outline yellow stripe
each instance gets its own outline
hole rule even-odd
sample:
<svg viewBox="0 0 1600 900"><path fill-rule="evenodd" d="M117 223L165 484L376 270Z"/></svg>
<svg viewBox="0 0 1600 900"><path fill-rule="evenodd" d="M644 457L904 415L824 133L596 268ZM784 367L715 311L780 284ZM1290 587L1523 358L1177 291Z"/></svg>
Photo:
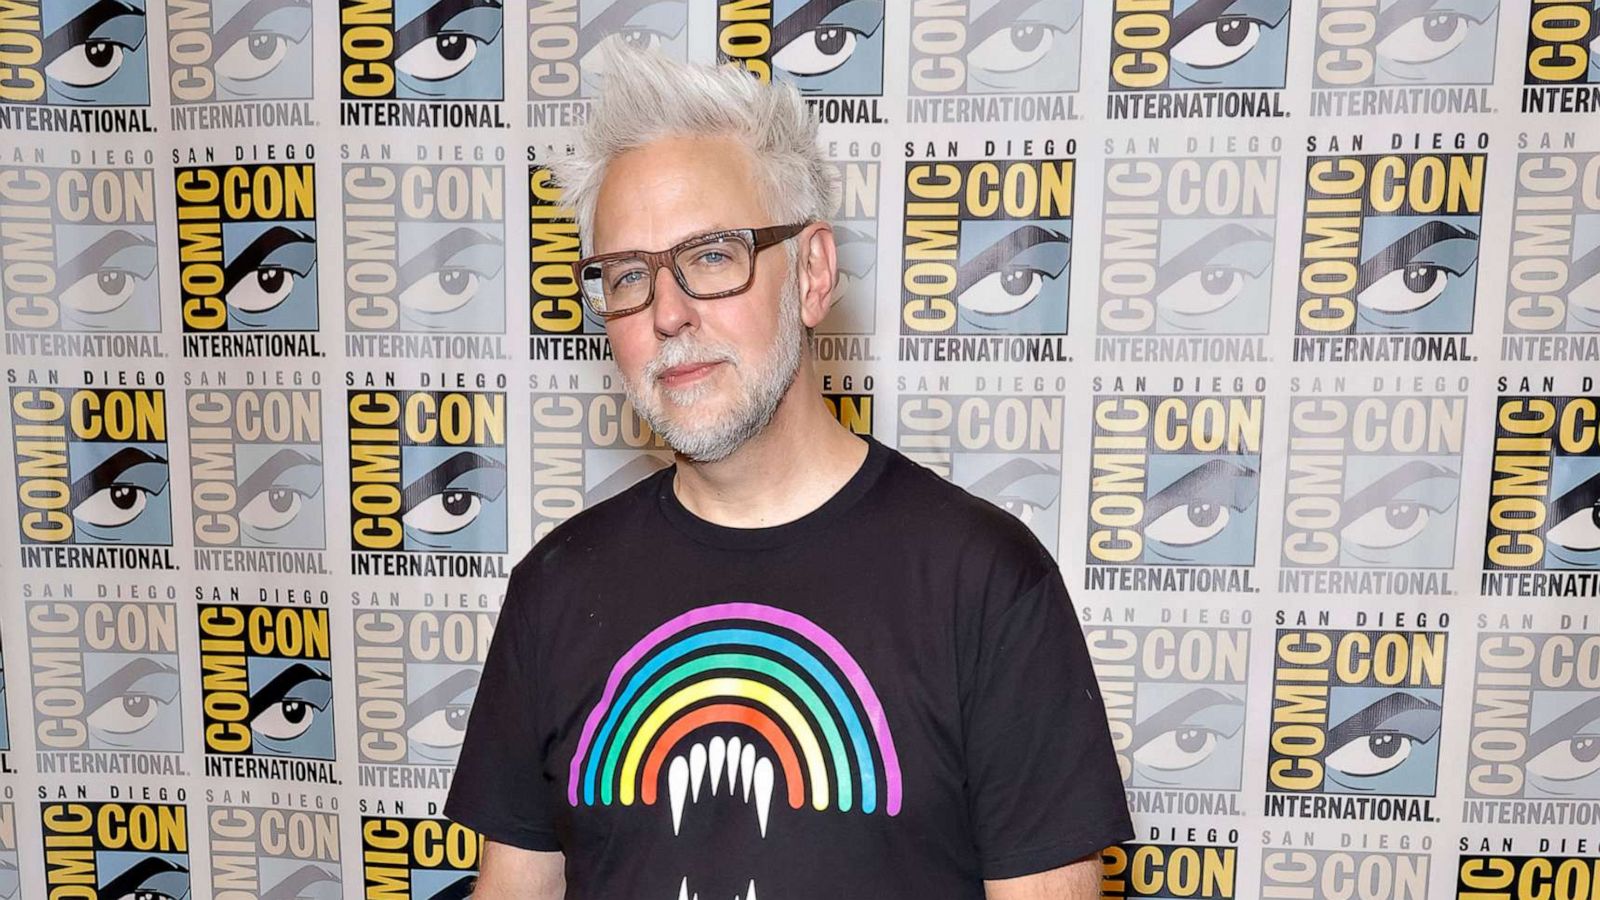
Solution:
<svg viewBox="0 0 1600 900"><path fill-rule="evenodd" d="M633 805L639 765L646 750L657 733L683 709L702 700L720 697L729 697L757 702L772 710L797 738L811 778L813 807L820 812L827 809L830 792L821 746L811 724L787 697L767 684L748 679L722 677L698 682L676 691L657 707L639 728L629 743L622 770L619 798L622 805Z"/></svg>

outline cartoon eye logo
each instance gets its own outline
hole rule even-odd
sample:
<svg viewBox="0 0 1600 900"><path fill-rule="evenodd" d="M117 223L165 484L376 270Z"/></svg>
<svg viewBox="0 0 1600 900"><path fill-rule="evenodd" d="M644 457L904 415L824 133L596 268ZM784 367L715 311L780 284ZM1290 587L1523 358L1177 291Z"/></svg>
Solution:
<svg viewBox="0 0 1600 900"><path fill-rule="evenodd" d="M1068 31L1050 23L1037 21L1020 21L999 28L979 42L968 54L969 65L994 73L1006 74L1026 70L1047 57Z"/></svg>
<svg viewBox="0 0 1600 900"><path fill-rule="evenodd" d="M1569 268L1570 287L1567 293L1567 302L1575 318L1589 325L1600 325L1600 247L1596 247L1573 261ZM1600 60L1600 47L1596 47L1595 58Z"/></svg>
<svg viewBox="0 0 1600 900"><path fill-rule="evenodd" d="M315 241L312 235L283 226L274 226L261 233L224 268L224 299L230 308L240 312L257 314L269 311L279 306L290 296L298 279L306 278L315 262Z"/></svg>
<svg viewBox="0 0 1600 900"><path fill-rule="evenodd" d="M292 741L306 734L331 702L331 678L326 674L303 663L295 663L277 674L250 698L250 727L253 735L279 742Z"/></svg>
<svg viewBox="0 0 1600 900"><path fill-rule="evenodd" d="M189 869L161 856L146 856L100 887L96 896L124 900L181 900L189 896Z"/></svg>
<svg viewBox="0 0 1600 900"><path fill-rule="evenodd" d="M858 286L868 280L876 265L876 242L873 233L852 228L847 225L835 225L835 232L838 275L831 300L837 300L854 294Z"/></svg>
<svg viewBox="0 0 1600 900"><path fill-rule="evenodd" d="M92 88L109 81L121 68L126 54L135 48L111 40L95 39L73 45L49 64L45 70L47 77L73 88Z"/></svg>
<svg viewBox="0 0 1600 900"><path fill-rule="evenodd" d="M1199 688L1174 700L1135 726L1133 761L1141 767L1160 773L1178 772L1198 766L1214 755L1223 741L1234 736L1243 725L1244 709L1243 700L1212 688Z"/></svg>
<svg viewBox="0 0 1600 900"><path fill-rule="evenodd" d="M434 315L451 312L466 305L478 296L482 283L499 274L504 258L499 239L471 228L457 228L420 251L400 267L401 282L406 285L398 296L402 307L414 312Z"/></svg>
<svg viewBox="0 0 1600 900"><path fill-rule="evenodd" d="M1339 532L1341 539L1360 548L1376 550L1389 550L1408 543L1422 533L1435 518L1453 508L1458 492L1457 472L1422 461L1413 461L1397 468L1351 496L1344 505Z"/></svg>
<svg viewBox="0 0 1600 900"><path fill-rule="evenodd" d="M855 30L839 26L820 26L803 33L784 45L772 58L772 64L794 75L818 75L833 71L843 65L854 53L859 40L867 35Z"/></svg>
<svg viewBox="0 0 1600 900"><path fill-rule="evenodd" d="M499 461L470 451L462 451L450 457L404 489L402 521L407 529L433 536L452 534L470 526L481 514L485 502L497 499L505 488L505 465Z"/></svg>
<svg viewBox="0 0 1600 900"><path fill-rule="evenodd" d="M104 529L117 529L138 519L147 507L150 496L161 493L165 488L168 476L167 460L136 447L123 447L72 484L71 490L73 501L72 515L79 523Z"/></svg>
<svg viewBox="0 0 1600 900"><path fill-rule="evenodd" d="M1570 781L1584 778L1600 770L1600 734L1581 734L1550 746L1531 759L1527 765L1529 771L1543 778L1555 781Z"/></svg>
<svg viewBox="0 0 1600 900"><path fill-rule="evenodd" d="M968 490L1000 507L1030 526L1038 515L1055 504L1060 492L1059 469L1026 458L1016 457L1005 462L974 482Z"/></svg>
<svg viewBox="0 0 1600 900"><path fill-rule="evenodd" d="M75 256L65 261L58 270L58 281L66 285L58 297L65 308L88 320L111 313L123 306L154 271L156 263L155 243L144 236L124 229L115 229L97 240Z"/></svg>
<svg viewBox="0 0 1600 900"><path fill-rule="evenodd" d="M1324 758L1327 767L1340 775L1357 778L1370 778L1390 772L1400 767L1411 755L1418 744L1430 742L1438 732L1441 718L1441 708L1434 702L1402 692L1393 692L1379 699L1331 729L1326 743L1330 750Z"/></svg>
<svg viewBox="0 0 1600 900"><path fill-rule="evenodd" d="M320 492L322 475L321 460L300 451L286 448L275 452L245 478L238 488L240 522L259 539L285 528L297 520L308 501Z"/></svg>
<svg viewBox="0 0 1600 900"><path fill-rule="evenodd" d="M1478 233L1441 221L1431 220L1420 225L1387 246L1359 266L1356 301L1366 309L1382 313L1401 314L1413 312L1432 303L1440 297L1455 278L1463 277L1476 262Z"/></svg>
<svg viewBox="0 0 1600 900"><path fill-rule="evenodd" d="M1262 29L1267 23L1259 19L1237 16L1222 16L1194 30L1175 44L1171 51L1172 58L1191 67L1201 69L1213 69L1230 65L1247 55L1259 42Z"/></svg>
<svg viewBox="0 0 1600 900"><path fill-rule="evenodd" d="M308 0L257 0L241 7L233 18L219 26L214 42L219 51L214 67L217 76L236 88L267 77L280 67L292 48L300 43L309 31L311 7Z"/></svg>
<svg viewBox="0 0 1600 900"><path fill-rule="evenodd" d="M92 687L85 696L85 707L90 711L85 720L97 737L111 744L126 745L130 738L147 728L176 698L178 687L178 674L176 669L149 657L138 657L127 663Z"/></svg>
<svg viewBox="0 0 1600 900"><path fill-rule="evenodd" d="M989 246L958 268L956 290L958 304L967 311L983 316L1001 316L1016 312L1032 303L1041 293L1045 280L1059 278L1067 265L1070 238L1064 234L1034 225L1023 225Z"/></svg>
<svg viewBox="0 0 1600 900"><path fill-rule="evenodd" d="M1378 43L1376 49L1379 56L1399 63L1418 64L1432 62L1450 53L1464 42L1472 20L1465 15L1453 12L1427 12L1403 22Z"/></svg>
<svg viewBox="0 0 1600 900"><path fill-rule="evenodd" d="M1226 529L1235 513L1246 509L1255 501L1257 469L1227 460L1215 459L1202 464L1165 487L1147 501L1144 534L1148 538L1173 547L1192 547L1209 541Z"/></svg>
<svg viewBox="0 0 1600 900"><path fill-rule="evenodd" d="M128 57L144 43L146 30L143 8L121 0L98 0L48 34L43 42L43 57L46 61L45 72L47 78L62 88L81 90L96 88L110 81L121 71Z"/></svg>
<svg viewBox="0 0 1600 900"><path fill-rule="evenodd" d="M1564 548L1579 552L1600 550L1600 474L1596 474L1558 497L1552 508L1552 518L1555 524L1546 531L1546 538Z"/></svg>
<svg viewBox="0 0 1600 900"><path fill-rule="evenodd" d="M415 746L422 755L432 758L449 758L461 745L467 725L471 705L480 677L476 669L462 669L454 673L410 703L407 709L408 721L415 722L407 730L408 741Z"/></svg>
<svg viewBox="0 0 1600 900"><path fill-rule="evenodd" d="M1249 281L1260 276L1271 263L1272 235L1238 223L1227 223L1186 247L1160 266L1156 278L1155 302L1165 315L1200 316L1222 309L1239 297Z"/></svg>
<svg viewBox="0 0 1600 900"><path fill-rule="evenodd" d="M433 82L448 80L466 70L477 57L481 49L498 38L501 25L501 4L496 0L441 0L396 32L395 43L402 51L394 65L401 73L418 81Z"/></svg>

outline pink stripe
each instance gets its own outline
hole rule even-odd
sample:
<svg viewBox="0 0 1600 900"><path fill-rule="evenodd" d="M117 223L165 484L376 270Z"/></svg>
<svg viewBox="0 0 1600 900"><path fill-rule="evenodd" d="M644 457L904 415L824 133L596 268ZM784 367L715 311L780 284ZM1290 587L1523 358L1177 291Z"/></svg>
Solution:
<svg viewBox="0 0 1600 900"><path fill-rule="evenodd" d="M605 713L615 698L623 678L641 659L673 635L703 623L724 620L748 619L770 623L800 634L822 649L844 674L862 703L884 760L887 790L886 811L891 816L899 814L902 798L902 781L897 755L881 704L864 672L847 650L826 631L802 616L766 605L750 603L727 603L703 607L688 611L660 625L635 644L616 664L610 674L601 699L588 716L569 770L569 805L577 806L582 765Z"/></svg>

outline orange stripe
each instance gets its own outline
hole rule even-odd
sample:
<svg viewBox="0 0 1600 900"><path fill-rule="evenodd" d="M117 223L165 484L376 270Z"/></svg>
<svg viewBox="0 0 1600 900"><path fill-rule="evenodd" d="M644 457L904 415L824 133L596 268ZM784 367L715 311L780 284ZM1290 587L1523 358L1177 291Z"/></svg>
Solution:
<svg viewBox="0 0 1600 900"><path fill-rule="evenodd" d="M649 754L644 771L641 796L645 805L655 805L660 768L667 755L676 744L694 730L708 724L729 723L746 725L761 734L779 757L791 808L799 810L804 804L804 787L798 757L790 739L769 715L758 709L736 704L723 703L702 707L681 717L664 731Z"/></svg>

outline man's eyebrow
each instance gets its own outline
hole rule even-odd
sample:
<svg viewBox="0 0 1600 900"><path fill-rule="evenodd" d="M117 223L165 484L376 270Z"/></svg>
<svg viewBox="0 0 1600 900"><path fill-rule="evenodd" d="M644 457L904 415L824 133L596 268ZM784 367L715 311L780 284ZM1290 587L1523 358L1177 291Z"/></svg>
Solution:
<svg viewBox="0 0 1600 900"><path fill-rule="evenodd" d="M828 15L851 0L809 0L774 27L771 39L771 47L782 48L799 35L812 30Z"/></svg>
<svg viewBox="0 0 1600 900"><path fill-rule="evenodd" d="M53 60L68 49L85 42L106 22L122 16L134 15L143 18L145 12L122 0L100 0L61 26L45 38L43 57L48 60Z"/></svg>
<svg viewBox="0 0 1600 900"><path fill-rule="evenodd" d="M106 234L60 266L59 273L62 280L69 283L74 282L87 273L97 271L107 259L124 249L131 247L155 247L154 242L134 232L119 228Z"/></svg>
<svg viewBox="0 0 1600 900"><path fill-rule="evenodd" d="M222 47L229 47L237 40L249 34L260 20L281 9L294 7L311 10L310 0L249 0L217 32L213 39L213 46Z"/></svg>

